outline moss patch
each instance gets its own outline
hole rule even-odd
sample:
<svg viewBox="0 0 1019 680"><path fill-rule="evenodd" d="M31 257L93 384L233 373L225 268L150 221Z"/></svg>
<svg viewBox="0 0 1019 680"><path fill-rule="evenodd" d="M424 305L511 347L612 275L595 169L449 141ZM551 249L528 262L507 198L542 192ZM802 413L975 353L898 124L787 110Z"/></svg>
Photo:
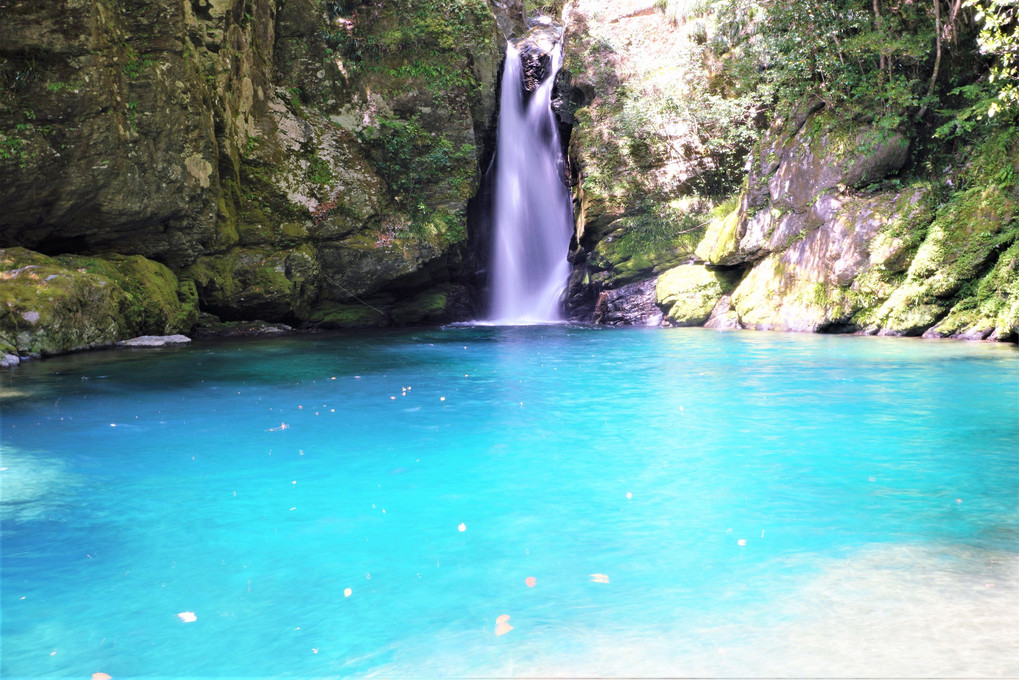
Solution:
<svg viewBox="0 0 1019 680"><path fill-rule="evenodd" d="M204 308L227 320L251 319L255 318L271 321L287 321L307 319L312 302L318 295L320 275L317 252L312 245L306 244L297 248L277 249L266 247L236 248L222 255L204 257L181 273L181 278L193 282Z"/></svg>
<svg viewBox="0 0 1019 680"><path fill-rule="evenodd" d="M1017 201L1000 186L996 184L986 187L977 187L956 193L938 214L910 266L905 281L892 294L877 315L883 332L893 334L916 335L933 326L953 306L972 295L968 282L977 279L996 255L1019 238L1019 225L1016 221Z"/></svg>
<svg viewBox="0 0 1019 680"><path fill-rule="evenodd" d="M972 339L1016 340L1019 335L1019 240L1001 255L993 268L982 278L966 287L967 294L961 296L961 300L954 305L946 316L929 333L942 337L958 337Z"/></svg>

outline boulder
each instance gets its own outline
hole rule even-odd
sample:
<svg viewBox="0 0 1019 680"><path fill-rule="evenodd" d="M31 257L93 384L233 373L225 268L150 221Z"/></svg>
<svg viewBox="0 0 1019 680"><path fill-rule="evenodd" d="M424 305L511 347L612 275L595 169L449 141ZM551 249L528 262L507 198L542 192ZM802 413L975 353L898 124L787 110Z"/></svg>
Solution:
<svg viewBox="0 0 1019 680"><path fill-rule="evenodd" d="M593 319L594 324L613 326L657 326L661 324L662 314L656 303L655 294L658 278L651 278L614 289L602 291L597 299Z"/></svg>
<svg viewBox="0 0 1019 680"><path fill-rule="evenodd" d="M172 334L189 330L197 320L196 295L193 286L180 282L167 267L138 256L108 256L104 258L80 256L61 256L53 258L21 248L0 249L0 347L6 354L27 355L49 355L84 349L108 346L118 341L143 334Z"/></svg>
<svg viewBox="0 0 1019 680"><path fill-rule="evenodd" d="M702 265L690 264L676 267L665 272L658 278L656 290L656 303L664 312L663 325L680 326L702 326L709 318L723 296L731 292L738 281L741 272L736 272L711 269Z"/></svg>
<svg viewBox="0 0 1019 680"><path fill-rule="evenodd" d="M132 348L156 348L185 345L191 343L191 338L181 334L159 336L145 335L118 342L116 346Z"/></svg>

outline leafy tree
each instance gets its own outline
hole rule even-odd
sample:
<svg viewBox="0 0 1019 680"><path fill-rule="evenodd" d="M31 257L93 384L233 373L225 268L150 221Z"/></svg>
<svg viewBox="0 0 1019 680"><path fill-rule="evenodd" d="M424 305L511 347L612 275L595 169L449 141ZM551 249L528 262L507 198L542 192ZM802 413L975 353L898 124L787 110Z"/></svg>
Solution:
<svg viewBox="0 0 1019 680"><path fill-rule="evenodd" d="M983 25L978 40L981 53L994 59L990 80L996 101L991 101L988 107L988 115L993 116L1003 114L1014 120L1019 112L1019 7L1014 0L967 0L966 5L975 9L977 18Z"/></svg>

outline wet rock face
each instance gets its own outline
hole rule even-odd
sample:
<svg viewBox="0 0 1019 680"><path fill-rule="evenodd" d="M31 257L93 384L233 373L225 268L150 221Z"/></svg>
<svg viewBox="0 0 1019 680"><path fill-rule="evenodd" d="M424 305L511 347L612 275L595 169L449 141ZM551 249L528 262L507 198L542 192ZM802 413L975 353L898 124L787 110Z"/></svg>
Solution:
<svg viewBox="0 0 1019 680"><path fill-rule="evenodd" d="M527 30L526 11L524 0L487 0L492 9L499 27L506 39L511 40L519 38L526 34Z"/></svg>
<svg viewBox="0 0 1019 680"><path fill-rule="evenodd" d="M522 87L525 93L532 94L544 80L548 77L551 66L551 56L533 44L525 44L520 51L520 56L523 68Z"/></svg>

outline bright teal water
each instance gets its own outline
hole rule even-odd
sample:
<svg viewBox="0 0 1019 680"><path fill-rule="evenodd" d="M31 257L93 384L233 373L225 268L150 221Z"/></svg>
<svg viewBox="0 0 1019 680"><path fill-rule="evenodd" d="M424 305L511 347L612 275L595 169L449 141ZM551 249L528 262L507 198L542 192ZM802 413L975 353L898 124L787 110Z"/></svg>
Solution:
<svg viewBox="0 0 1019 680"><path fill-rule="evenodd" d="M1019 353L1014 347L864 338L677 330L606 330L549 326L511 329L462 327L414 332L206 344L178 350L97 353L39 362L2 374L2 677L168 677L847 676L991 676L1019 674ZM514 628L496 636L500 615Z"/></svg>

